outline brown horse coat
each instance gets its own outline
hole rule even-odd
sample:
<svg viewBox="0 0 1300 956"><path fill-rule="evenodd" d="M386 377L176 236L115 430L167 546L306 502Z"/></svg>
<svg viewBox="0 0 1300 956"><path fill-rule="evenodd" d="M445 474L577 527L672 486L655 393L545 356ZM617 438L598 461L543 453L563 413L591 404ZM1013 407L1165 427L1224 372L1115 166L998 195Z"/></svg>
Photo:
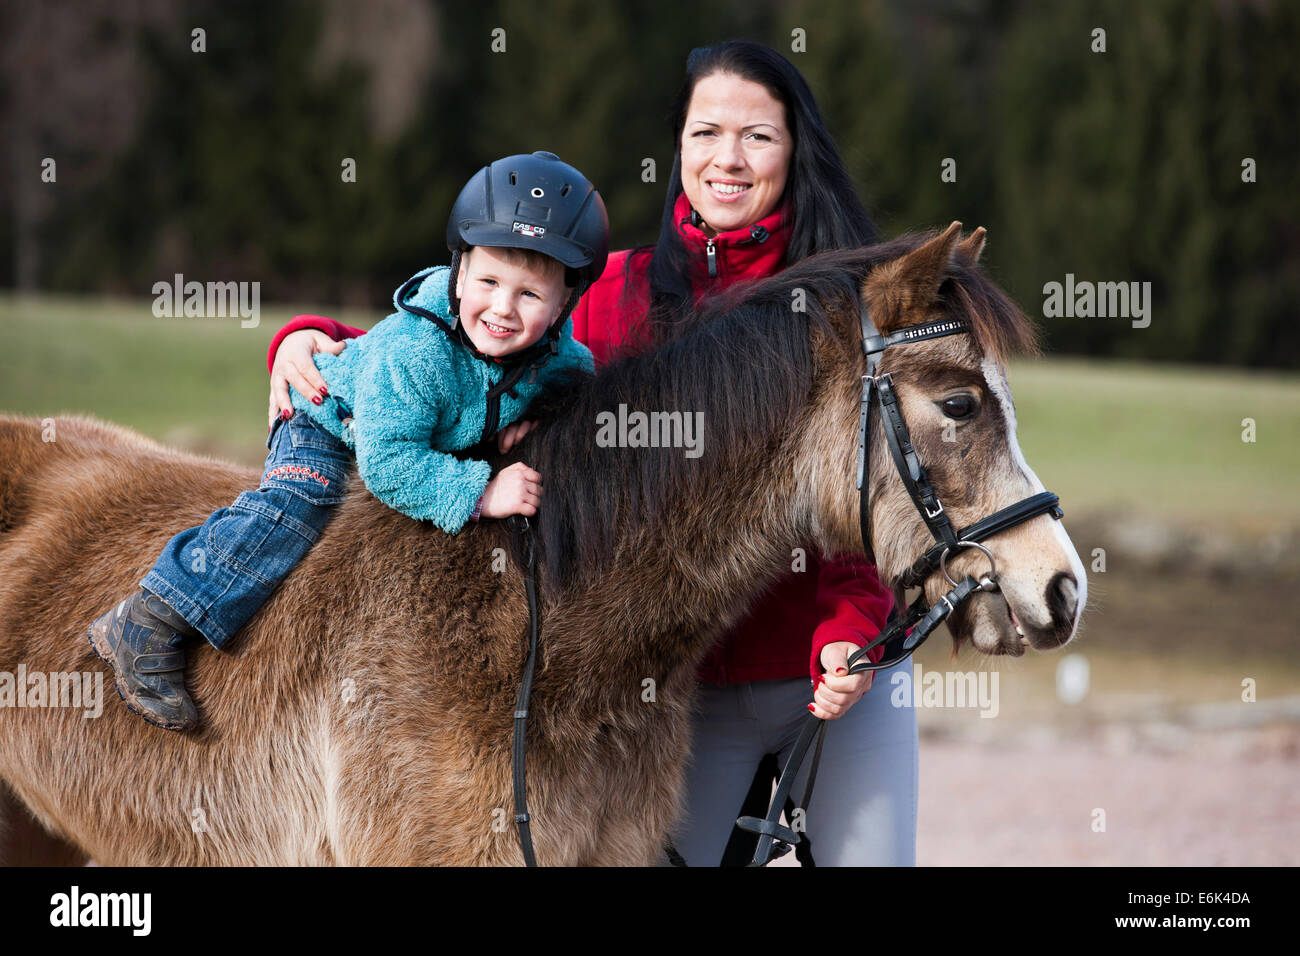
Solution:
<svg viewBox="0 0 1300 956"><path fill-rule="evenodd" d="M544 562L543 643L529 726L529 803L540 864L642 864L654 861L678 814L696 665L712 641L789 562L792 548L810 543L829 553L860 548L853 474L861 359L854 300L882 264L889 271L876 314L883 329L986 303L993 286L953 256L957 225L941 235L809 260L750 295L761 306L710 317L676 343L576 385L517 451L547 477L539 534ZM102 716L87 720L81 710L0 708L0 779L43 824L103 864L518 864L510 775L512 716L527 643L523 584L501 523L485 522L453 537L382 506L357 480L324 536L224 654L204 647L191 655L188 683L204 722L194 734L162 732L129 713L108 687ZM0 417L0 671L105 671L85 640L89 622L132 591L169 538L258 483L255 471L166 449L125 429L84 418L59 418L50 442L37 421ZM691 461L678 449L597 448L592 413L623 401L638 408L705 412L707 454ZM898 486L873 505L882 575L897 578L928 538L880 453L873 463L873 486ZM962 359L969 366L991 347L1032 344L1026 325L1009 327L1003 316L970 316L977 330ZM938 285L954 275L963 291L938 305ZM809 290L808 315L789 311L795 288ZM951 359L951 342L916 351ZM988 512L996 502L972 495L970 507Z"/></svg>

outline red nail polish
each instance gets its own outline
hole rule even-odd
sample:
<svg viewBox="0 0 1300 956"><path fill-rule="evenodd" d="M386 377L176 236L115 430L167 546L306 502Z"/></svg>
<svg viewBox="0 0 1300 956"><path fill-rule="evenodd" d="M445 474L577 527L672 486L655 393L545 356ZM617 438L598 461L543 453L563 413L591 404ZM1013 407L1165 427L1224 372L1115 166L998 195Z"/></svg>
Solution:
<svg viewBox="0 0 1300 956"><path fill-rule="evenodd" d="M836 672L837 675L840 676L846 675L848 673L846 669L842 667L837 667Z"/></svg>
<svg viewBox="0 0 1300 956"><path fill-rule="evenodd" d="M318 405L318 406L322 404L322 399L319 397L313 397L312 400L313 404Z"/></svg>
<svg viewBox="0 0 1300 956"><path fill-rule="evenodd" d="M280 417L282 421L287 421L291 416L291 412L288 410L282 410Z"/></svg>
<svg viewBox="0 0 1300 956"><path fill-rule="evenodd" d="M328 392L326 387L322 386L319 390L322 397L328 397Z"/></svg>
<svg viewBox="0 0 1300 956"><path fill-rule="evenodd" d="M815 712L815 705L811 703L807 705L807 709L811 712Z"/></svg>

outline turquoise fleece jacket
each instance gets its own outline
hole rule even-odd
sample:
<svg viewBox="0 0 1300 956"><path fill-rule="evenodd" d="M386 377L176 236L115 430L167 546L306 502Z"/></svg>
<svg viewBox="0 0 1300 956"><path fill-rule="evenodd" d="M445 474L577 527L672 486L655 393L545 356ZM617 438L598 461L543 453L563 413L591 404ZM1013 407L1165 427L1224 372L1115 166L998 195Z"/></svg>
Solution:
<svg viewBox="0 0 1300 956"><path fill-rule="evenodd" d="M447 452L467 449L480 441L487 413L486 392L504 376L502 366L480 360L431 321L410 312L395 298L396 313L379 322L369 333L351 341L338 356L322 353L313 357L330 393L319 407L291 389L293 404L355 451L359 474L369 491L383 503L415 519L431 521L452 534L464 527L492 475L487 461L457 458ZM558 351L537 373L535 383L529 374L500 398L499 429L517 420L547 384L576 370L591 372L594 364L589 350L573 338L571 318L559 333ZM421 270L422 282L407 294L407 302L450 320L447 266ZM352 422L344 425L350 409Z"/></svg>

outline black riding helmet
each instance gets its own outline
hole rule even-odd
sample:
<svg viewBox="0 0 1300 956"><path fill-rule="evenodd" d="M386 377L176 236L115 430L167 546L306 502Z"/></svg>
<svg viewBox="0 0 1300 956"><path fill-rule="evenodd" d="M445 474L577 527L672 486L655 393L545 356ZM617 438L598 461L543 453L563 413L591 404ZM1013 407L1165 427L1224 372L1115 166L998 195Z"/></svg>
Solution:
<svg viewBox="0 0 1300 956"><path fill-rule="evenodd" d="M477 172L461 191L448 218L447 245L453 254L449 294L453 316L458 316L460 303L454 291L461 255L472 246L511 247L536 250L566 265L566 284L575 290L564 310L552 327L552 333L562 326L581 294L602 274L608 255L608 216L601 196L583 174L550 152L540 151L501 158Z"/></svg>

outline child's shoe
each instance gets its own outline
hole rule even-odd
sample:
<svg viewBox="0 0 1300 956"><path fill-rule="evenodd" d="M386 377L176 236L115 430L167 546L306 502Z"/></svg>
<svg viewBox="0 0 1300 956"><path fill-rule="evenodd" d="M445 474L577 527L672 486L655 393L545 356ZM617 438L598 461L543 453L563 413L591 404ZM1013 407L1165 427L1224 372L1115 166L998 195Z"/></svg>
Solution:
<svg viewBox="0 0 1300 956"><path fill-rule="evenodd" d="M90 642L98 656L114 668L116 675L116 688L128 708L155 726L178 731L191 729L199 723L197 709L185 689L184 679L185 655L184 646L201 637L179 614L154 594L141 589L89 626Z"/></svg>

